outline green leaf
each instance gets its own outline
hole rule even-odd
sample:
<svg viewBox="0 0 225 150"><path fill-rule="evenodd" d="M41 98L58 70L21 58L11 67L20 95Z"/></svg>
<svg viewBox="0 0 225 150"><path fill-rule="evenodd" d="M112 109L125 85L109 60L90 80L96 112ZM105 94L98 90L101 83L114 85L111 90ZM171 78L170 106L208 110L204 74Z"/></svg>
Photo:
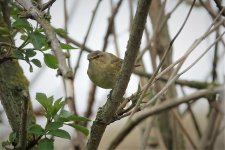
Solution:
<svg viewBox="0 0 225 150"><path fill-rule="evenodd" d="M60 109L65 105L65 103L63 100L61 103L62 98L58 98L60 99L56 100L53 106L52 116L55 116Z"/></svg>
<svg viewBox="0 0 225 150"><path fill-rule="evenodd" d="M49 123L48 123L45 129L48 131L53 130L55 130L63 126L63 123L61 122L51 122Z"/></svg>
<svg viewBox="0 0 225 150"><path fill-rule="evenodd" d="M47 96L43 93L36 93L36 99L45 109L46 111L48 108L48 100Z"/></svg>
<svg viewBox="0 0 225 150"><path fill-rule="evenodd" d="M56 69L58 68L58 61L54 55L48 54L44 54L44 61L45 63L49 68Z"/></svg>
<svg viewBox="0 0 225 150"><path fill-rule="evenodd" d="M13 18L16 19L14 23L13 21L12 27L16 28L23 31L32 31L33 29L31 25L26 19L22 19L17 17Z"/></svg>
<svg viewBox="0 0 225 150"><path fill-rule="evenodd" d="M2 140L1 145L4 150L6 146L10 146L12 143L9 141L3 141Z"/></svg>
<svg viewBox="0 0 225 150"><path fill-rule="evenodd" d="M16 133L17 132L11 132L9 136L9 140L11 143L16 141L17 140Z"/></svg>
<svg viewBox="0 0 225 150"><path fill-rule="evenodd" d="M24 53L23 55L22 51L18 50L14 50L13 52L13 56L19 59L24 59Z"/></svg>
<svg viewBox="0 0 225 150"><path fill-rule="evenodd" d="M31 62L36 66L40 68L42 67L41 62L37 59L32 59Z"/></svg>
<svg viewBox="0 0 225 150"><path fill-rule="evenodd" d="M48 105L49 107L53 105L54 98L52 97L54 96L51 96L47 98Z"/></svg>
<svg viewBox="0 0 225 150"><path fill-rule="evenodd" d="M64 49L69 50L74 49L78 49L68 44L64 43L60 43L61 48Z"/></svg>
<svg viewBox="0 0 225 150"><path fill-rule="evenodd" d="M61 112L59 119L58 117L59 120L64 122L73 121L89 121L91 120L85 117L77 116L76 116L71 113L71 112L64 110Z"/></svg>
<svg viewBox="0 0 225 150"><path fill-rule="evenodd" d="M76 124L66 124L76 129L81 132L85 135L88 136L89 132L89 131L86 127Z"/></svg>
<svg viewBox="0 0 225 150"><path fill-rule="evenodd" d="M30 49L29 49L25 51L25 56L29 58L30 57L32 57L36 55L36 52L34 50Z"/></svg>
<svg viewBox="0 0 225 150"><path fill-rule="evenodd" d="M44 138L45 139L41 139L38 143L38 149L41 150L53 150L54 148L54 144L52 139Z"/></svg>
<svg viewBox="0 0 225 150"><path fill-rule="evenodd" d="M36 31L32 33L30 35L29 33L30 41L33 45L35 49L40 49L48 43L46 42L47 40L45 36L46 35L44 35L39 32Z"/></svg>
<svg viewBox="0 0 225 150"><path fill-rule="evenodd" d="M22 34L24 35L21 35L20 39L24 41L26 41L28 37L29 36Z"/></svg>
<svg viewBox="0 0 225 150"><path fill-rule="evenodd" d="M36 124L34 125L33 125L28 128L28 132L33 134L40 135L44 135L45 133L45 131L40 125Z"/></svg>
<svg viewBox="0 0 225 150"><path fill-rule="evenodd" d="M61 129L57 129L55 130L51 130L48 134L59 137L67 139L71 139L71 138L70 134L66 131Z"/></svg>
<svg viewBox="0 0 225 150"><path fill-rule="evenodd" d="M9 7L10 9L10 15L14 17L13 18L17 17L19 13L20 12L22 11L19 11L17 7Z"/></svg>
<svg viewBox="0 0 225 150"><path fill-rule="evenodd" d="M62 34L64 35L68 33L64 30L65 29L60 28L56 28L53 30L57 33Z"/></svg>

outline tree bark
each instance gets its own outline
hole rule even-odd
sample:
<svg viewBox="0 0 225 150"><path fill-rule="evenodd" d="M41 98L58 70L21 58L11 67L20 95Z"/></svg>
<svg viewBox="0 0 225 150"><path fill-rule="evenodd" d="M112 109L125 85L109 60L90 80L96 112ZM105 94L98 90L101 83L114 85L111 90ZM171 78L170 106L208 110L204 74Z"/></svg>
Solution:
<svg viewBox="0 0 225 150"><path fill-rule="evenodd" d="M12 129L16 134L18 139L21 135L20 134L22 122L22 115L24 112L23 107L27 100L28 107L27 114L28 114L26 122L26 125L29 125L35 123L35 120L33 112L30 98L28 90L29 83L25 76L24 77L23 71L19 64L17 60L6 60L0 62L0 99L7 116L9 122ZM0 28L10 31L11 31L10 24L9 6L7 0L5 0L0 2ZM14 45L13 38L10 34L10 32L8 33L1 33L0 36L0 43L7 43L12 46L5 46L2 44L0 44L0 57L11 54L13 45Z"/></svg>

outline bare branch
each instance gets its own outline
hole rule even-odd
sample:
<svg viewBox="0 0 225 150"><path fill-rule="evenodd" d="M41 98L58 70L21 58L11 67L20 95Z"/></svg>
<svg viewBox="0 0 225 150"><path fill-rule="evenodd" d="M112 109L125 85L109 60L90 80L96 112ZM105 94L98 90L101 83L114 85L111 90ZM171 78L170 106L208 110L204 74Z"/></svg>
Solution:
<svg viewBox="0 0 225 150"><path fill-rule="evenodd" d="M129 123L128 123L123 127L121 131L114 139L109 145L109 149L112 148L113 148L119 144L127 135L131 130L145 119L149 117L171 109L180 105L180 104L187 103L191 101L195 101L199 99L198 98L204 97L217 94L225 90L223 86L219 87L216 87L203 90L200 90L196 92L191 94L184 97L166 101L157 106L151 107L153 108L145 109L144 110L137 113L136 113Z"/></svg>

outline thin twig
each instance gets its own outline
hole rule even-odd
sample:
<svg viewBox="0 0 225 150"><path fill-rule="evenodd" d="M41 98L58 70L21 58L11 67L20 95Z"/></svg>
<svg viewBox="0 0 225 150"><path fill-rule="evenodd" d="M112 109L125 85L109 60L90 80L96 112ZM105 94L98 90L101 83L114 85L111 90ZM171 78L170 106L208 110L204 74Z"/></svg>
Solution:
<svg viewBox="0 0 225 150"><path fill-rule="evenodd" d="M217 4L216 5L220 11L225 7L221 5L223 4L222 3L221 0L215 0L213 1ZM225 16L225 10L223 10L222 13L223 16Z"/></svg>
<svg viewBox="0 0 225 150"><path fill-rule="evenodd" d="M216 43L220 40L225 33L225 30L222 35L215 40L217 41L215 41L200 55L194 62L181 72L180 73L173 76L167 83L163 88L161 91L160 91L150 100L149 101L146 105L146 106L144 107L149 106L153 103L165 92L166 92L170 85L172 85L180 76L186 72L196 64L215 44ZM180 67L179 65L177 70L176 68L177 72ZM185 61L183 60L181 64ZM156 77L157 79L157 76Z"/></svg>
<svg viewBox="0 0 225 150"><path fill-rule="evenodd" d="M191 7L190 8L188 13L183 23L177 33L174 37L170 43L168 48L166 50L163 55L159 65L154 72L151 78L149 79L148 84L147 84L145 89L143 90L141 95L136 105L133 110L131 115L130 118L131 119L133 115L137 110L142 100L145 96L147 91L148 91L148 89L151 85L154 80L154 79L158 73L160 69L165 61L167 56L171 49L173 44L181 32L185 25L189 17L195 3L195 0L194 0Z"/></svg>
<svg viewBox="0 0 225 150"><path fill-rule="evenodd" d="M97 11L99 7L102 0L98 0L98 1L93 12L89 25L87 32L82 45L81 48L81 52L80 50L76 65L74 69L74 76L75 76L80 65L81 56L82 56L84 48L86 45L86 43L88 39L90 32L94 22L95 16L96 18Z"/></svg>
<svg viewBox="0 0 225 150"><path fill-rule="evenodd" d="M124 0L120 0L117 4L116 8L115 9L112 14L112 15L109 19L109 23L108 28L106 34L104 38L104 44L102 50L102 51L106 51L106 50L108 43L108 38L110 34L111 34L113 30L114 20L123 1Z"/></svg>
<svg viewBox="0 0 225 150"><path fill-rule="evenodd" d="M87 103L87 107L85 112L84 115L86 117L90 117L92 114L93 105L95 98L96 89L96 85L92 84L88 95L89 95Z"/></svg>
<svg viewBox="0 0 225 150"><path fill-rule="evenodd" d="M69 42L67 43L71 43L79 47L80 47L80 49L83 47L83 50L89 53L94 51L94 50L86 46L83 46L83 44L82 44L71 37L66 34L58 33L58 35L62 38L63 38Z"/></svg>
<svg viewBox="0 0 225 150"><path fill-rule="evenodd" d="M182 122L181 121L179 116L176 111L172 110L172 112L171 112L176 120L176 121L181 129L181 130L187 138L190 143L191 143L192 147L196 150L198 149L197 146L197 145L191 137L189 133L185 128Z"/></svg>
<svg viewBox="0 0 225 150"><path fill-rule="evenodd" d="M204 89L209 87L210 86L215 85L219 86L217 85L221 85L218 83L213 83L205 81L189 80L188 80L179 79L175 81L175 84L177 84L182 86L186 86L190 88L200 89ZM133 73L142 77L151 78L152 74L144 72L137 70L136 69ZM157 78L161 81L166 82L170 79L169 78L164 76L160 76L160 78Z"/></svg>
<svg viewBox="0 0 225 150"><path fill-rule="evenodd" d="M112 29L113 27L112 31L113 37L115 48L116 53L117 57L120 57L119 48L117 34L116 32L115 21L114 20L113 25ZM112 14L115 9L113 5L113 0L110 0L111 8L111 10Z"/></svg>

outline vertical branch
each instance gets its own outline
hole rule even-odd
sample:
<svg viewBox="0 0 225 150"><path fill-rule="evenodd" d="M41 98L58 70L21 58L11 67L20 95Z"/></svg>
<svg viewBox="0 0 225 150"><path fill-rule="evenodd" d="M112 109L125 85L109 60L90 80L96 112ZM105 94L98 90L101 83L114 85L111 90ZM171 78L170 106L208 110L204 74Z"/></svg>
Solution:
<svg viewBox="0 0 225 150"><path fill-rule="evenodd" d="M79 115L78 114L76 107L76 104L74 88L74 78L69 79L68 84L67 82L64 77L63 79L62 77L64 87L65 95L67 104L69 107L70 111L72 111L75 115ZM63 4L64 10L64 24L66 33L68 33L68 23L69 19L67 9L67 0L65 0ZM71 70L71 63L70 58L68 58L66 59L68 63L68 66ZM67 54L67 56L70 56L70 52L68 49ZM65 39L67 44L68 43L69 43L68 39ZM66 85L69 84L69 86Z"/></svg>
<svg viewBox="0 0 225 150"><path fill-rule="evenodd" d="M151 2L151 0L139 0L136 13L134 19L132 26L132 28L128 42L127 47L126 56L125 54L124 62L120 71L115 85L105 105L101 108L99 110L91 128L90 137L87 144L87 149L89 150L93 150L97 149L103 134L107 126L110 122L115 113L119 106L128 84L134 65L136 57L137 56L141 41L149 9ZM112 149L114 148L116 147L112 147Z"/></svg>
<svg viewBox="0 0 225 150"><path fill-rule="evenodd" d="M86 43L88 39L92 26L96 15L98 9L100 5L100 2L103 0L98 0L98 1L94 10L92 16L88 29L82 45L81 47L81 51L80 51L76 65L74 69L74 76L75 76L79 67L80 62L84 47L86 46Z"/></svg>
<svg viewBox="0 0 225 150"><path fill-rule="evenodd" d="M22 109L21 122L20 127L19 142L19 146L21 149L25 149L27 141L27 118L28 106L29 96L28 91L23 91Z"/></svg>
<svg viewBox="0 0 225 150"><path fill-rule="evenodd" d="M116 30L115 21L114 20L113 25L112 29L113 27L112 32L114 41L115 49L117 57L121 56L120 55L119 50L119 48L117 36ZM112 14L114 10L115 9L113 5L113 1L111 0L110 1L111 6L111 10Z"/></svg>
<svg viewBox="0 0 225 150"><path fill-rule="evenodd" d="M123 1L124 0L120 0L117 4L117 5L113 12L111 17L109 19L109 23L108 28L106 34L104 38L104 44L102 50L102 51L106 51L106 50L108 43L108 38L109 36L113 31L114 20L116 15L117 14L120 7Z"/></svg>
<svg viewBox="0 0 225 150"><path fill-rule="evenodd" d="M88 99L87 106L84 116L86 117L90 117L92 114L92 110L95 97L96 89L96 85L92 84L88 95L89 95Z"/></svg>

